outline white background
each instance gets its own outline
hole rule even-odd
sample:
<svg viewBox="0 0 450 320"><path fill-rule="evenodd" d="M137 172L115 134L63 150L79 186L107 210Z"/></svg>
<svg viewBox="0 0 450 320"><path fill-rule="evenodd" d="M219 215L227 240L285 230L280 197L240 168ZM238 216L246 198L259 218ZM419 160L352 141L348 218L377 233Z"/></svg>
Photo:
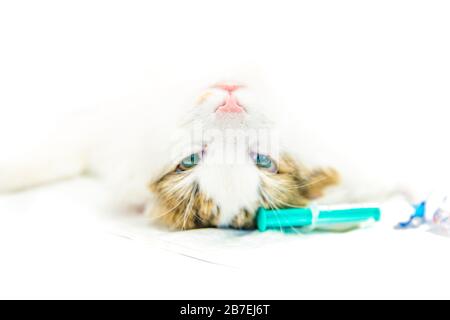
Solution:
<svg viewBox="0 0 450 320"><path fill-rule="evenodd" d="M286 100L329 115L319 123L325 126L341 115L373 119L371 126L406 135L412 131L432 132L447 141L450 73L450 5L445 1L174 1L1 1L0 9L0 154L40 132L62 112L87 108L106 101L125 98L138 90L145 90L148 76L161 73L161 79L176 77L189 80L195 72L204 74L218 66L256 64L261 65L276 88L282 80ZM447 239L420 233L414 238L386 233L382 247L380 237L361 236L302 241L303 245L314 249L300 249L294 267L284 274L282 260L259 266L264 271L255 276L256 270L213 266L167 252L154 245L151 250L142 242L126 242L115 237L99 234L86 216L74 223L72 215L89 210L75 205L84 196L77 183L89 190L89 182L81 181L60 190L79 190L71 201L52 186L48 192L2 198L0 297L90 297L213 298L418 297L449 297ZM48 213L57 212L66 200L74 206L59 218ZM418 143L416 139L405 142L410 150L430 141L427 136ZM296 254L290 249L285 254L291 256ZM354 134L344 130L343 136ZM266 275L270 280L259 280ZM446 152L447 144L440 147Z"/></svg>

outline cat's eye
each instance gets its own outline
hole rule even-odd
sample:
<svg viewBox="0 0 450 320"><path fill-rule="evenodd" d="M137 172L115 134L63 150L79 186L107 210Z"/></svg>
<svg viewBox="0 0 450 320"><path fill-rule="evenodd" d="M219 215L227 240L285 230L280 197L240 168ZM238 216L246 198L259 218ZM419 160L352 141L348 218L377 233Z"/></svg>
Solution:
<svg viewBox="0 0 450 320"><path fill-rule="evenodd" d="M277 167L275 163L269 156L261 154L254 154L253 157L255 164L259 167L263 169L265 169L271 172L277 172Z"/></svg>
<svg viewBox="0 0 450 320"><path fill-rule="evenodd" d="M185 171L191 169L199 164L199 163L201 159L201 154L199 153L194 153L196 154L191 154L191 155L183 159L180 163L177 168L177 171Z"/></svg>

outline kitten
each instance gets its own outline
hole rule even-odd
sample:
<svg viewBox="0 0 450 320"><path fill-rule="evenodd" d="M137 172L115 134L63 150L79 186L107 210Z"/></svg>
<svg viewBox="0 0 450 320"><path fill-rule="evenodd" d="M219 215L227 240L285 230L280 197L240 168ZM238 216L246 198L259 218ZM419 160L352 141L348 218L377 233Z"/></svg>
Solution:
<svg viewBox="0 0 450 320"><path fill-rule="evenodd" d="M160 104L152 107L152 111L138 105L126 108L111 108L87 116L74 117L54 134L51 143L37 144L38 148L29 150L8 162L2 162L0 186L0 191L14 191L87 172L99 174L115 187L116 201L135 206L145 204L147 213L170 228L177 229L188 229L202 227L217 227L254 228L254 216L258 207L276 208L290 206L304 206L311 200L320 197L326 187L336 184L339 179L337 172L331 169L311 169L302 165L285 151L280 149L275 120L267 110L270 99L261 100L261 90L248 84L233 82L217 82L207 86L197 94L196 99L177 100L172 98L152 98ZM180 120L174 120L176 114L181 114Z"/></svg>
<svg viewBox="0 0 450 320"><path fill-rule="evenodd" d="M57 128L46 143L36 142L34 148L26 147L23 152L12 152L0 162L0 191L14 191L85 173L97 174L114 187L114 201L131 206L145 206L148 214L171 229L188 229L206 227L254 228L254 216L258 207L275 208L305 206L312 200L321 203L377 200L399 192L408 195L414 202L425 195L403 187L396 177L376 176L376 166L367 165L365 171L360 171L346 155L339 157L321 146L320 141L301 130L308 126L290 112L282 111L280 101L268 94L270 90L257 80L240 81L227 79L211 82L197 90L189 86L158 92L154 91L145 99L140 98L134 105L128 98L125 109L120 103L118 107L109 106L87 115L74 115L70 122L63 122L63 128Z"/></svg>

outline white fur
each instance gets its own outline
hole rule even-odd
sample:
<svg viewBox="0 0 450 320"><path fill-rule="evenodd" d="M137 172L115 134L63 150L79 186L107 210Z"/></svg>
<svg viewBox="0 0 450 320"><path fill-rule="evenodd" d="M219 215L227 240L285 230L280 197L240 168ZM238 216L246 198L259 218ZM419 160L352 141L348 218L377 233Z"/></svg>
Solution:
<svg viewBox="0 0 450 320"><path fill-rule="evenodd" d="M182 94L183 90L169 89L177 94L149 94L147 98L140 97L134 104L130 99L126 104L112 105L82 115L72 116L70 120L51 135L46 143L39 143L37 148L16 154L11 150L7 152L8 159L2 157L0 191L15 190L77 175L86 172L102 176L115 191L113 198L117 203L139 205L151 201L148 184L175 166L183 158L202 149L208 143L208 150L203 161L193 172L193 181L197 181L202 191L213 199L221 207L222 213L221 225L228 225L239 208L251 208L259 198L259 172L251 161L241 163L227 162L231 151L243 160L249 160L248 149L231 148L224 151L225 142L223 136L205 138L204 132L211 129L224 129L235 124L235 119L217 120L214 111L226 96L223 91L209 87L217 81L210 81L198 86L188 86L193 91ZM445 185L439 174L448 174L444 166L427 166L427 154L416 150L414 144L410 144L410 149L403 149L402 154L394 153L397 145L385 139L378 143L377 139L384 137L392 138L374 121L364 122L364 127L349 117L329 119L329 115L310 108L302 108L301 112L281 111L282 104L275 104L268 94L269 90L247 74L244 88L235 93L239 100L248 110L247 120L236 128L250 130L264 126L268 128L269 138L262 135L249 140L247 147L256 149L266 139L280 138L282 149L294 155L305 164L312 166L322 165L336 167L343 175L343 183L340 187L332 189L321 201L326 203L348 201L368 201L391 195L396 192L412 195L416 200L427 196L431 190ZM211 93L201 105L196 105L196 99L205 92ZM278 146L265 152L275 157ZM271 114L275 110L278 115L289 115L281 120ZM199 125L203 135L194 135ZM348 143L348 139L357 139L358 144ZM332 133L323 138L324 129ZM344 129L352 125L356 128L352 130Z"/></svg>
<svg viewBox="0 0 450 320"><path fill-rule="evenodd" d="M343 185L325 197L327 202L374 199L399 191L416 199L426 197L432 189L446 189L450 179L448 143L448 75L450 71L448 35L449 26L448 11L420 4L400 1L372 7L372 15L355 14L349 8L358 4L329 2L329 6L300 5L294 2L276 7L252 2L235 2L216 8L207 1L198 6L182 2L155 5L149 2L134 6L119 6L93 1L61 13L53 4L29 4L25 13L22 6L10 4L0 11L2 46L0 55L0 191L15 190L89 172L103 177L115 190L113 199L137 204L151 200L146 184L174 165L178 156L187 155L195 146L177 139L180 123L199 114L191 112L199 95L214 82L229 80L246 84L248 88L239 93L239 99L251 110L263 109L268 119L277 123L283 149L295 154L303 162L312 166L323 165L336 167L343 175ZM201 178L204 188L222 202L234 207L255 197L254 167L242 172L228 168L221 171L205 170ZM237 186L243 187L243 197L228 199L225 191ZM221 93L215 92L203 110L207 112L221 100ZM60 111L81 109L85 111L78 115ZM247 65L262 65L261 71L249 70ZM259 125L262 119L255 113L252 119ZM281 17L276 23L268 23L274 15ZM242 176L248 185L241 185L238 181Z"/></svg>

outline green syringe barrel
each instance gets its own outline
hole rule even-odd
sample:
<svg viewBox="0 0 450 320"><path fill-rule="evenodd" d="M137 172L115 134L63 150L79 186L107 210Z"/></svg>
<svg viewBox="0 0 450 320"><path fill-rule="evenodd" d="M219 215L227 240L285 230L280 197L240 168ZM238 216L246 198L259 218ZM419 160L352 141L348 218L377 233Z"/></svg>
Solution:
<svg viewBox="0 0 450 320"><path fill-rule="evenodd" d="M372 219L376 221L380 221L381 213L380 209L376 207L339 209L331 210L320 210L319 206L318 216L314 218L313 215L313 209L309 208L293 208L274 210L269 210L262 208L258 210L256 219L258 231L264 231L268 229L279 229L285 227L302 227L314 225L319 226L340 224L357 223L363 222Z"/></svg>

